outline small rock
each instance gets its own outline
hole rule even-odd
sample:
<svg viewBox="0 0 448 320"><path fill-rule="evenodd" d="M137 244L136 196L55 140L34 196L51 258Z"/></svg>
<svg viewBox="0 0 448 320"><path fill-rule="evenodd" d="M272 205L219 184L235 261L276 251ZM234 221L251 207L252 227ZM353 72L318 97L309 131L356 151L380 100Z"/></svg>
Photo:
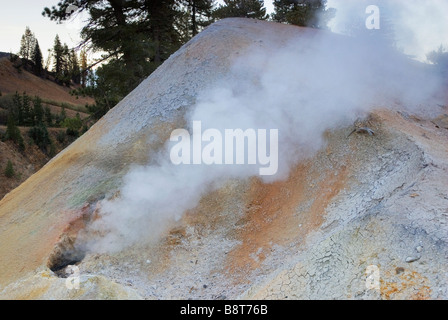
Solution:
<svg viewBox="0 0 448 320"><path fill-rule="evenodd" d="M422 246L418 246L417 245L416 250L418 253L422 252L423 248Z"/></svg>
<svg viewBox="0 0 448 320"><path fill-rule="evenodd" d="M404 272L405 270L405 269L401 267L398 267L394 270L396 270L396 274L400 274Z"/></svg>
<svg viewBox="0 0 448 320"><path fill-rule="evenodd" d="M206 286L208 285L204 284L203 287L205 289L208 287Z"/></svg>
<svg viewBox="0 0 448 320"><path fill-rule="evenodd" d="M420 256L417 256L413 257L407 257L405 261L408 263L411 263L416 261L420 259Z"/></svg>

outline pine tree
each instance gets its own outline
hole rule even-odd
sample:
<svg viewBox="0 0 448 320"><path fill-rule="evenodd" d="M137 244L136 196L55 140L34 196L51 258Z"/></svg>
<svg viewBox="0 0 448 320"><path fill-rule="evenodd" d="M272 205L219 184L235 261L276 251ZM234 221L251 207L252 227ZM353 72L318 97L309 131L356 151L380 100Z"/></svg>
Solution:
<svg viewBox="0 0 448 320"><path fill-rule="evenodd" d="M17 91L16 91L13 97L13 104L14 110L12 111L15 116L16 119L19 126L20 124L20 126L24 125L24 112L23 107L22 100L20 96Z"/></svg>
<svg viewBox="0 0 448 320"><path fill-rule="evenodd" d="M55 156L57 154L56 147L52 139L50 139L50 150L48 154L51 158Z"/></svg>
<svg viewBox="0 0 448 320"><path fill-rule="evenodd" d="M45 115L45 120L48 127L51 127L53 124L53 116L51 112L51 110L49 106L46 106L45 109L44 113Z"/></svg>
<svg viewBox="0 0 448 320"><path fill-rule="evenodd" d="M145 24L146 23L151 36L151 41L154 48L154 52L152 60L156 68L172 54L175 51L179 48L180 44L177 33L174 27L177 13L176 8L176 0L144 0L144 9L147 15Z"/></svg>
<svg viewBox="0 0 448 320"><path fill-rule="evenodd" d="M33 101L33 112L34 118L33 125L38 125L43 123L44 117L44 110L42 106L42 100L40 97L36 96Z"/></svg>
<svg viewBox="0 0 448 320"><path fill-rule="evenodd" d="M31 101L29 96L24 92L22 95L22 100L23 120L23 125L26 126L33 126L34 124L34 114L33 110L31 106Z"/></svg>
<svg viewBox="0 0 448 320"><path fill-rule="evenodd" d="M55 74L55 78L58 83L61 83L61 80L63 76L63 66L64 60L63 62L64 56L64 48L62 44L58 35L57 34L54 41L53 52L54 68L53 70Z"/></svg>
<svg viewBox="0 0 448 320"><path fill-rule="evenodd" d="M441 76L442 82L444 78L445 80L445 86L447 86L448 84L448 53L442 44L441 44L437 50L434 50L428 53L426 57L428 61L432 63L437 69Z"/></svg>
<svg viewBox="0 0 448 320"><path fill-rule="evenodd" d="M68 46L65 42L63 46L62 65L62 74L60 79L59 79L61 83L65 84L68 87L70 87L71 78L72 74L71 65L71 56L70 51Z"/></svg>
<svg viewBox="0 0 448 320"><path fill-rule="evenodd" d="M205 27L210 24L213 20L212 16L213 8L213 0L182 0L181 3L184 7L186 9L185 14L188 32L188 38L194 37L197 34Z"/></svg>
<svg viewBox="0 0 448 320"><path fill-rule="evenodd" d="M157 31L152 30L148 23L149 15L148 6L157 7L160 14L167 3L175 0L129 0L125 1L117 0L77 0L78 12L88 11L90 17L81 32L84 44L88 43L93 50L102 50L105 54L105 59L112 61L117 80L112 86L116 87L120 91L126 91L125 95L133 89L152 71L148 65L156 59L150 59L151 55L156 55L161 51L160 44L155 41L149 41L152 34ZM67 15L66 11L69 5L73 4L73 0L61 0L57 5L51 8L45 8L43 14L51 19L59 22L69 19L74 12ZM161 29L171 20L168 15L157 19L157 24ZM161 42L170 41L169 36L165 33L160 35Z"/></svg>
<svg viewBox="0 0 448 320"><path fill-rule="evenodd" d="M80 64L81 62L80 71L80 79L81 85L84 89L86 87L88 72L88 62L87 53L85 49L82 49L80 55Z"/></svg>
<svg viewBox="0 0 448 320"><path fill-rule="evenodd" d="M40 49L38 41L36 39L35 44L35 46L33 52L32 61L34 65L34 73L38 76L42 76L43 70L43 60L42 53Z"/></svg>
<svg viewBox="0 0 448 320"><path fill-rule="evenodd" d="M8 115L7 123L7 127L5 135L5 139L8 140L16 141L17 139L17 129L12 112L11 111Z"/></svg>
<svg viewBox="0 0 448 320"><path fill-rule="evenodd" d="M71 81L76 84L80 84L80 76L81 78L80 72L80 68L77 55L74 49L71 49L71 50L69 54L70 61L69 66L69 70Z"/></svg>
<svg viewBox="0 0 448 320"><path fill-rule="evenodd" d="M10 140L17 144L22 151L25 147L24 142L19 129L16 125L14 119L13 115L11 112L8 114L7 127L5 137L6 140Z"/></svg>
<svg viewBox="0 0 448 320"><path fill-rule="evenodd" d="M15 173L12 162L9 160L8 159L7 165L5 169L4 173L7 178L11 178L15 176Z"/></svg>
<svg viewBox="0 0 448 320"><path fill-rule="evenodd" d="M272 17L274 21L286 23L300 26L316 28L326 28L329 21L335 14L335 9L326 9L326 0L274 0L274 13Z"/></svg>
<svg viewBox="0 0 448 320"><path fill-rule="evenodd" d="M242 17L253 18L261 20L265 20L269 17L266 13L266 9L264 7L264 0L224 0L224 5L220 5L213 13L215 18L219 19L231 17Z"/></svg>
<svg viewBox="0 0 448 320"><path fill-rule="evenodd" d="M59 127L63 123L67 116L66 113L65 108L63 105L59 114L58 114L56 119L56 123Z"/></svg>
<svg viewBox="0 0 448 320"><path fill-rule="evenodd" d="M29 62L32 58L36 40L34 35L31 31L29 27L27 26L24 34L22 35L19 56L23 59L23 63L26 70L28 68Z"/></svg>
<svg viewBox="0 0 448 320"><path fill-rule="evenodd" d="M81 71L80 81L84 89L82 93L92 95L95 99L95 105L92 110L96 117L100 117L132 90L185 42L202 30L204 26L212 20L210 13L214 0L76 0L77 13L84 12L88 13L89 17L81 31L82 42L79 47L105 52L101 61L107 61L93 72L92 65L87 66L87 57L82 54L80 59ZM68 20L75 12L67 14L67 7L75 2L71 0L60 0L54 7L44 9L43 15L55 21L60 22ZM62 68L57 67L58 61L54 61L56 78L59 83L65 83L61 78ZM58 56L57 52L52 52L55 60ZM266 17L265 12L260 18ZM243 0L249 2L258 0ZM86 89L88 81L90 85ZM100 62L96 61L94 65Z"/></svg>
<svg viewBox="0 0 448 320"><path fill-rule="evenodd" d="M46 126L42 123L36 125L29 129L28 134L28 135L33 141L42 151L46 151L46 148L51 142Z"/></svg>

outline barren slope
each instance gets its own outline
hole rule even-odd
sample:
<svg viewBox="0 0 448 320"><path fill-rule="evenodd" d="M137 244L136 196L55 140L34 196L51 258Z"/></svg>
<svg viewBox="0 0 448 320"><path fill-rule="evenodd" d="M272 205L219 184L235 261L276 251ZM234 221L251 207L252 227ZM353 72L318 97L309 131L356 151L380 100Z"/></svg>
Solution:
<svg viewBox="0 0 448 320"><path fill-rule="evenodd" d="M56 84L55 82L38 77L28 71L22 70L20 73L7 58L0 58L0 91L3 95L10 94L14 94L16 91L20 93L25 92L30 96L40 96L41 98L57 102L62 102L69 103L73 105L79 105L84 106L86 103L91 104L94 102L92 98L84 97L78 97L70 95L70 90L72 89Z"/></svg>
<svg viewBox="0 0 448 320"><path fill-rule="evenodd" d="M72 89L58 85L54 82L43 78L38 77L31 73L22 69L21 73L16 69L7 57L0 58L0 92L3 98L7 95L12 95L17 91L20 95L24 92L33 99L36 95L42 98L44 107L49 107L53 115L60 114L62 105L66 105L65 112L67 117L74 118L78 112L83 119L90 115L79 111L85 111L85 104L94 104L94 99L87 97L79 97L78 99L69 93ZM25 139L27 146L26 150L22 152L11 144L7 143L5 144L0 142L0 199L43 166L51 157L39 150L36 146L28 145L28 140L27 133L30 128L21 128L22 135ZM15 169L16 177L7 179L3 174L5 167L8 160L11 160ZM62 131L62 129L51 128L50 131L57 150L60 151L67 143L62 146L57 142L55 131ZM6 132L6 125L0 125L0 132Z"/></svg>
<svg viewBox="0 0 448 320"><path fill-rule="evenodd" d="M297 164L287 179L269 184L264 183L258 178L228 180L223 187L204 196L197 207L189 211L156 243L141 243L114 254L87 253L69 257L72 240L99 210L98 199L118 197L123 177L133 164L147 164L168 139L172 129L185 127L184 116L194 104L198 91L225 76L233 60L253 45L266 50L283 43L293 36L300 40L301 28L243 19L227 19L212 25L182 48L83 136L0 202L0 298L27 299L144 298L148 299L193 298L223 299L228 298L296 298L447 299L448 145L448 130L427 119L414 117L396 111L376 109L365 123L377 133L373 136L355 133L347 137L354 127L342 127L325 134L327 145L312 158ZM67 280L49 269L62 262L78 265L81 273L80 290L69 290L65 285ZM372 265L380 270L379 288L366 288L366 269ZM446 121L446 116L435 121Z"/></svg>

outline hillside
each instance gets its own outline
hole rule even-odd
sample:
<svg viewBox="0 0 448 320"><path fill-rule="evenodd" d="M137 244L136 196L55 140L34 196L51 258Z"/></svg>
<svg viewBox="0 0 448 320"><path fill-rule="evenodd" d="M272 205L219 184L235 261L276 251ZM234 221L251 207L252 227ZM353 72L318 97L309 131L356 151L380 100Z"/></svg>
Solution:
<svg viewBox="0 0 448 320"><path fill-rule="evenodd" d="M50 80L41 78L25 70L19 71L14 67L12 62L8 58L0 58L0 91L2 95L13 94L17 91L20 93L25 92L31 96L37 95L47 101L53 101L57 103L64 103L81 108L85 106L85 104L93 104L94 100L87 97L78 97L70 95L70 91L74 89L61 86Z"/></svg>
<svg viewBox="0 0 448 320"><path fill-rule="evenodd" d="M420 299L448 299L448 192L447 100L439 101L439 82L399 57L373 56L369 48L360 48L350 39L323 31L249 19L225 19L211 25L185 45L83 135L0 201L0 299ZM259 174L258 168L247 165L173 165L170 140L175 129L194 129L193 121L199 121L216 142L223 128L258 129L257 135L270 130L270 164L274 165L275 151L278 146L278 173L271 176ZM73 280L79 281L79 287L66 284ZM259 151L257 159L268 156ZM212 143L210 135L202 141Z"/></svg>
<svg viewBox="0 0 448 320"><path fill-rule="evenodd" d="M85 97L76 98L69 93L74 88L69 88L63 87L50 80L41 78L25 70L18 70L9 59L9 54L4 54L5 57L0 58L0 119L5 123L0 123L0 135L6 132L6 110L15 92L21 94L25 93L32 98L39 96L43 101L43 107L49 107L53 115L60 114L63 106L67 117L74 118L78 112L83 119L89 116L85 111L85 104L93 104L95 100ZM20 127L20 130L25 140L26 147L24 151L20 151L12 142L4 142L0 141L0 199L10 191L19 185L51 159L51 155L40 150L37 146L33 145L31 140L27 136L29 128ZM58 152L65 148L74 139L67 139L62 143L57 141L58 133L66 130L62 128L50 128L49 132L55 147L55 151ZM5 178L4 172L8 159L12 162L16 175L11 178Z"/></svg>

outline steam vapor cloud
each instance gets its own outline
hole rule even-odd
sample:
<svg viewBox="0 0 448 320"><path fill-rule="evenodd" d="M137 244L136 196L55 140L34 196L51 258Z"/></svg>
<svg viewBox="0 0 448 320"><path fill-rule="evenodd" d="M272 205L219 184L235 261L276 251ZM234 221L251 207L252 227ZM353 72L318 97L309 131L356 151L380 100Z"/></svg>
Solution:
<svg viewBox="0 0 448 320"><path fill-rule="evenodd" d="M203 130L211 127L222 131L230 128L279 129L279 162L277 175L259 177L267 183L287 178L291 168L300 161L311 156L326 144L322 134L328 130L350 125L358 118L364 116L375 107L390 107L399 99L401 107L411 112L432 108L437 101L433 99L441 86L441 79L433 73L387 48L383 48L331 33L306 30L281 48L262 49L255 46L233 64L228 74L220 81L199 94L196 105L188 112L186 123L190 124L195 120L202 121ZM184 212L197 206L202 196L233 178L245 179L258 174L258 167L247 165L172 165L169 154L172 143L167 142L155 165L134 167L124 178L120 198L113 200L104 200L101 204L101 218L92 223L90 230L104 235L86 244L88 249L97 252L110 252L121 250L130 245L158 239L173 220L181 218Z"/></svg>
<svg viewBox="0 0 448 320"><path fill-rule="evenodd" d="M350 28L354 26L363 26L366 17L365 8L369 5L376 5L380 8L381 14L381 22L384 28L391 27L397 47L405 53L412 56L420 61L426 61L426 56L430 51L437 50L441 44L446 49L448 49L448 20L445 13L448 12L448 1L440 0L427 0L423 1L419 0L327 0L327 7L336 9L336 16L329 22L329 26L333 32L344 34L350 34Z"/></svg>

